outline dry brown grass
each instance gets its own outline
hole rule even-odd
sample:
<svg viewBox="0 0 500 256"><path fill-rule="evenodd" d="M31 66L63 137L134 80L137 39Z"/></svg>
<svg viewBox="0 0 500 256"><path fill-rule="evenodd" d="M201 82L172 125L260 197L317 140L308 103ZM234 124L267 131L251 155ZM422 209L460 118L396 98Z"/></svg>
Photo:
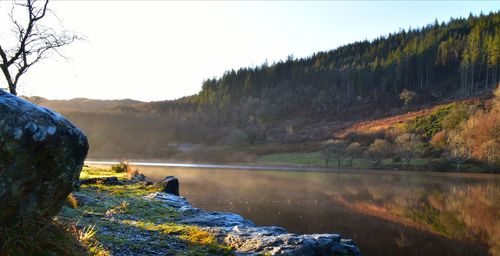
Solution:
<svg viewBox="0 0 500 256"><path fill-rule="evenodd" d="M87 236L84 241L75 233L78 228L62 224L52 220L42 221L37 221L27 220L18 225L9 227L5 226L0 227L0 255L5 256L34 255L72 255L76 256L85 255L96 255L89 251L86 243L90 243L92 238Z"/></svg>
<svg viewBox="0 0 500 256"><path fill-rule="evenodd" d="M344 138L350 133L367 134L371 133L375 133L383 131L385 132L389 131L397 135L403 132L405 128L407 123L415 119L416 117L428 115L448 104L455 102L458 104L472 105L476 105L487 100L490 96L482 96L478 97L472 98L456 101L443 102L439 104L426 108L416 111L411 111L407 113L388 117L365 121L356 122L352 125L344 129L338 131L334 133L334 137Z"/></svg>

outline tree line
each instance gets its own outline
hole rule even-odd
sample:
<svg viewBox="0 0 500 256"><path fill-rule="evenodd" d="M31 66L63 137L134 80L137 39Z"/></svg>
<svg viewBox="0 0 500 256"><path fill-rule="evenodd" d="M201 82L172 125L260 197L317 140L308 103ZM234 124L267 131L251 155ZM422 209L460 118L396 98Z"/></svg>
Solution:
<svg viewBox="0 0 500 256"><path fill-rule="evenodd" d="M113 138L115 142L120 140L118 134L141 134L141 127L147 129L150 136L154 136L158 147L170 143L183 142L230 145L236 146L269 143L301 142L311 140L325 140L329 134L321 130L301 130L328 119L334 119L341 123L376 117L378 113L397 114L426 103L471 96L475 94L493 90L500 80L500 12L493 12L489 14L452 19L445 23L435 22L421 28L403 30L369 41L360 41L323 52L319 52L305 58L295 58L291 55L285 60L270 64L266 62L259 66L227 71L222 76L205 80L199 93L173 101L123 105L114 107L110 112L123 117L111 118L106 114L67 113L75 121L93 118L101 122L80 122L84 130L113 135L96 138L102 146L116 144L106 142ZM384 156L384 148L391 148L395 145L401 148L400 157L409 164L416 151L404 145L421 145L412 143L419 139L426 143L439 131L428 117L417 120L430 128L422 133L414 131L398 139L390 138L389 145L384 141L356 144L348 140L346 146L354 156L359 151L379 162ZM141 154L144 142L137 138L127 147L135 147L134 152ZM299 132L310 137L299 137ZM123 150L133 150L124 146ZM149 151L158 152L153 147ZM453 137L451 132L446 138Z"/></svg>
<svg viewBox="0 0 500 256"><path fill-rule="evenodd" d="M265 63L258 67L227 71L219 78L208 79L203 82L201 92L187 100L197 105L200 109L227 113L227 117L231 117L230 110L234 108L242 109L247 105L260 105L254 115L265 122L299 111L336 113L351 108L356 104L376 103L382 107L386 105L393 106L400 104L398 98L403 90L416 91L421 97L421 101L428 101L450 97L466 97L484 89L490 89L496 86L499 80L500 48L500 13L496 12L486 15L471 15L467 18L450 19L447 23L433 23L421 28L404 30L381 37L371 41L361 41L346 45L330 51L314 53L311 57L296 59L291 56L286 60L271 64Z"/></svg>

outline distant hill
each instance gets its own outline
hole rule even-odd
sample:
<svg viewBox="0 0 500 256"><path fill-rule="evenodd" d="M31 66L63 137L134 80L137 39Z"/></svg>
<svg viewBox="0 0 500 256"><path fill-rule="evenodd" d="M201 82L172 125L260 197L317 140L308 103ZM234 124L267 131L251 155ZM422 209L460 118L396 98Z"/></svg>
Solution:
<svg viewBox="0 0 500 256"><path fill-rule="evenodd" d="M40 103L66 115L89 135L92 145L91 156L105 157L111 152L124 156L132 155L162 157L165 152L165 145L182 142L242 146L276 143L299 143L325 140L348 128L352 124L428 108L440 103L466 99L472 97L488 98L500 80L500 11L490 14L450 20L446 23L433 23L421 28L401 31L370 41L355 42L329 51L315 53L309 57L296 59L291 56L285 61L271 64L265 63L261 66L228 71L218 78L203 80L201 91L197 94L176 100L153 102L143 102L131 100L92 100L88 99L58 100L45 100Z"/></svg>
<svg viewBox="0 0 500 256"><path fill-rule="evenodd" d="M52 100L37 96L21 96L21 97L39 105L47 107L59 112L115 112L128 107L132 107L138 105L144 104L144 102L136 100L131 99L109 100L103 100L83 98L77 98L66 100Z"/></svg>
<svg viewBox="0 0 500 256"><path fill-rule="evenodd" d="M82 98L78 98L67 100L49 100L42 98L38 98L38 104L42 105L60 112L92 112L113 111L113 109L117 107L130 106L138 105L144 103L136 100L129 99L115 100L101 100Z"/></svg>

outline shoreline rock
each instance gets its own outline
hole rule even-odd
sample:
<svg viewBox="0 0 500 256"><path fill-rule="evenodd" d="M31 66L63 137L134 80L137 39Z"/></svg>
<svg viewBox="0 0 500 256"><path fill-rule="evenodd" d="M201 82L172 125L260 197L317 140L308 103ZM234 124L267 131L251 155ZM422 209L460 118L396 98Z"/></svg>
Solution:
<svg viewBox="0 0 500 256"><path fill-rule="evenodd" d="M161 181L156 184L161 187L161 191L166 193L171 194L178 196L179 196L179 183L178 179L173 176L168 176Z"/></svg>
<svg viewBox="0 0 500 256"><path fill-rule="evenodd" d="M53 216L60 210L68 195L78 183L81 169L88 150L87 138L80 130L59 114L15 96L0 89L0 220L0 224L15 225L25 220L38 220Z"/></svg>
<svg viewBox="0 0 500 256"><path fill-rule="evenodd" d="M144 197L149 200L158 200L162 202L167 206L176 209L180 214L174 221L179 224L196 225L213 234L220 241L236 250L236 255L298 255L361 255L360 251L352 240L348 239L342 239L340 235L336 234L298 234L288 233L284 228L273 226L263 227L259 226L237 214L231 213L208 211L193 207L185 198L162 192L155 192Z"/></svg>

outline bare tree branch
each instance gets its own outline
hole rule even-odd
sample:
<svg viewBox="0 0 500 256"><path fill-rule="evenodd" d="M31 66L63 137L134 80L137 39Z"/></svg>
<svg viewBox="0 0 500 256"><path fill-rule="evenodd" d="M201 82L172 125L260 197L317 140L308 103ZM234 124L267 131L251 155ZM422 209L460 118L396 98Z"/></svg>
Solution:
<svg viewBox="0 0 500 256"><path fill-rule="evenodd" d="M30 67L48 56L48 54L53 52L65 58L59 51L60 48L72 43L76 40L80 39L76 34L64 32L58 33L54 29L42 26L39 22L46 16L47 12L53 13L48 8L49 0L44 0L41 5L38 0L27 0L23 3L14 2L9 16L13 25L13 31L16 35L17 41L16 46L11 49L4 49L0 42L0 68L7 82L11 93L16 94L17 85L21 76L27 72ZM15 7L21 8L26 12L27 18L24 23L15 18L14 10Z"/></svg>

